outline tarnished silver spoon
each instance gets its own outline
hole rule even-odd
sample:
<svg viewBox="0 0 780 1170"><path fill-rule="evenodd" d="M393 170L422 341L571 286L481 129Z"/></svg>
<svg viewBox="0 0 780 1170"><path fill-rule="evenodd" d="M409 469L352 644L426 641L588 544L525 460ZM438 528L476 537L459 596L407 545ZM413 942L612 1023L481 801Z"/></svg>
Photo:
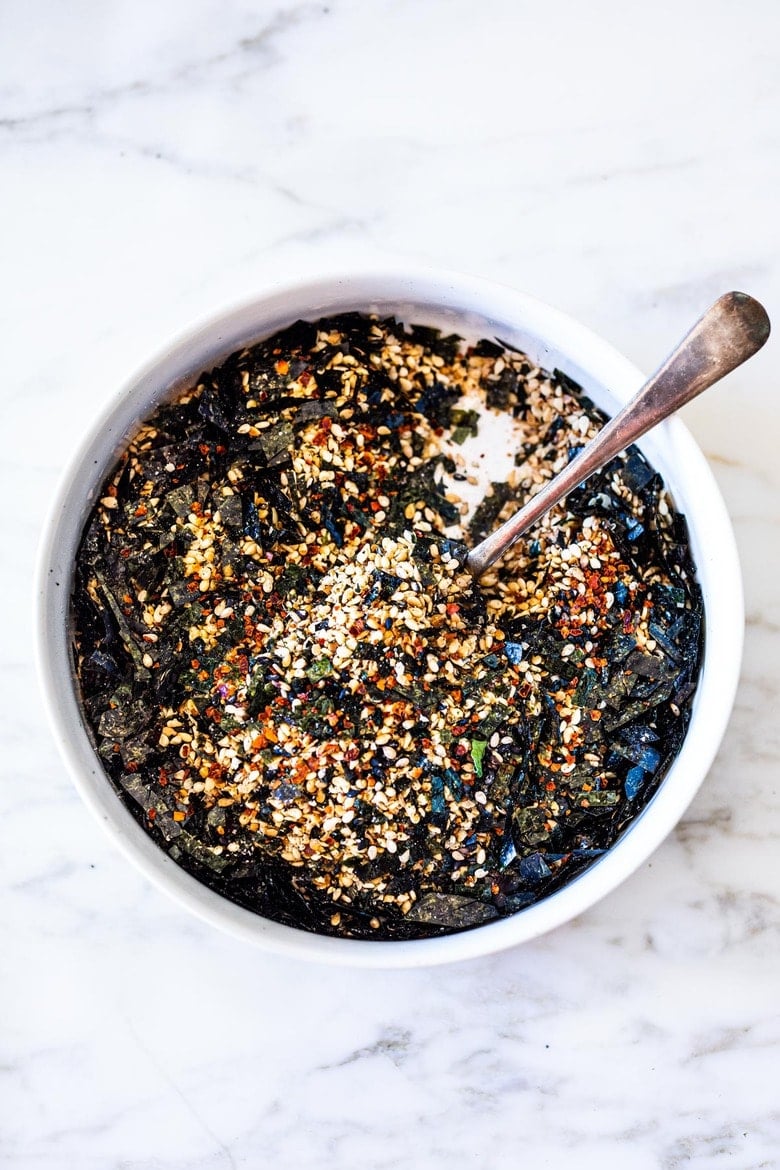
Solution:
<svg viewBox="0 0 780 1170"><path fill-rule="evenodd" d="M770 333L770 322L764 307L749 295L739 292L729 292L720 297L693 327L675 350L629 402L568 465L508 520L470 551L466 564L476 580L511 547L523 533L572 490L656 425L748 359L764 345Z"/></svg>

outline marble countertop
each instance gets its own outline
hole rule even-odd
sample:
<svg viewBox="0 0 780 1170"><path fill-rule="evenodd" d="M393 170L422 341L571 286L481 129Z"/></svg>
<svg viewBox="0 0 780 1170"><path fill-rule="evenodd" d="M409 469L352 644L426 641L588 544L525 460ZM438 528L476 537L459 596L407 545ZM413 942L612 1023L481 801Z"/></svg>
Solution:
<svg viewBox="0 0 780 1170"><path fill-rule="evenodd" d="M684 413L716 473L735 525L744 568L748 621L743 675L732 722L711 774L675 832L625 885L577 920L522 948L428 973L338 971L267 956L188 917L117 854L76 795L41 716L31 650L31 583L39 530L66 460L89 422L130 372L195 319L300 270L384 254L466 270L515 285L577 316L649 369L717 294L735 286L757 295L780 322L778 6L771 0L661 0L652 6L569 0L331 0L327 3L116 0L75 5L7 0L0 11L0 190L2 194L2 589L8 619L0 647L2 698L0 1030L0 1165L22 1170L198 1170L423 1167L748 1170L779 1166L780 742L780 540L780 347L777 342Z"/></svg>

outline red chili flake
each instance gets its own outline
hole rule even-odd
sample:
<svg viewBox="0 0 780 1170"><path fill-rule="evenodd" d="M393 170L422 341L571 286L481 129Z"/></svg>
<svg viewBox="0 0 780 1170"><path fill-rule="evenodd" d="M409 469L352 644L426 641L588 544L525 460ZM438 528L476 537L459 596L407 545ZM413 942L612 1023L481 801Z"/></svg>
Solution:
<svg viewBox="0 0 780 1170"><path fill-rule="evenodd" d="M147 812L147 816L150 821L154 821L156 817L157 813L155 808L151 807Z"/></svg>
<svg viewBox="0 0 780 1170"><path fill-rule="evenodd" d="M137 761L130 761L126 766L126 771L130 773L137 773L139 766Z"/></svg>
<svg viewBox="0 0 780 1170"><path fill-rule="evenodd" d="M312 377L311 371L308 369L304 369L297 379L303 386L307 386L310 381Z"/></svg>

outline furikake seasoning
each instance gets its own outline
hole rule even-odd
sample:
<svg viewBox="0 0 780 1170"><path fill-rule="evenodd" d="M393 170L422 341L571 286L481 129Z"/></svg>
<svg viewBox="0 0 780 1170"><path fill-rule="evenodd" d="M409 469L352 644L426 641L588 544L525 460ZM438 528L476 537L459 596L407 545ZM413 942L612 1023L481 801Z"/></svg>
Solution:
<svg viewBox="0 0 780 1170"><path fill-rule="evenodd" d="M650 798L681 746L699 673L703 615L683 518L675 513L659 476L636 449L616 460L549 514L476 587L462 567L465 551L570 459L600 426L603 417L564 375L541 372L524 355L490 340L471 345L431 329L351 314L294 326L231 357L143 424L105 483L83 533L72 600L76 668L83 707L100 755L116 790L161 848L200 880L234 902L284 923L329 934L386 939L423 937L467 928L522 909L564 885L607 850ZM517 456L474 509L477 459L467 454L498 418L507 422Z"/></svg>

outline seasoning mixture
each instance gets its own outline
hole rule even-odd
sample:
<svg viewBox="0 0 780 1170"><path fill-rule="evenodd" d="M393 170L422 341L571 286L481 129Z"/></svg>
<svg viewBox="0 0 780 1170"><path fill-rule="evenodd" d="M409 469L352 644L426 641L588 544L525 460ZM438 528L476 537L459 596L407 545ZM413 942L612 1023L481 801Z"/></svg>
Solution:
<svg viewBox="0 0 780 1170"><path fill-rule="evenodd" d="M424 937L470 927L520 910L571 880L611 845L651 796L682 743L700 666L703 612L682 517L675 513L659 477L635 448L571 494L475 586L463 567L466 551L571 459L604 419L564 375L548 375L506 345L486 340L471 346L427 328L346 313L317 323L302 322L238 354L147 420L113 470L90 516L78 556L73 599L76 668L86 717L108 774L141 823L177 862L222 895L277 921L328 934L386 939ZM474 511L480 428L509 424L516 458L508 477L491 485Z"/></svg>

